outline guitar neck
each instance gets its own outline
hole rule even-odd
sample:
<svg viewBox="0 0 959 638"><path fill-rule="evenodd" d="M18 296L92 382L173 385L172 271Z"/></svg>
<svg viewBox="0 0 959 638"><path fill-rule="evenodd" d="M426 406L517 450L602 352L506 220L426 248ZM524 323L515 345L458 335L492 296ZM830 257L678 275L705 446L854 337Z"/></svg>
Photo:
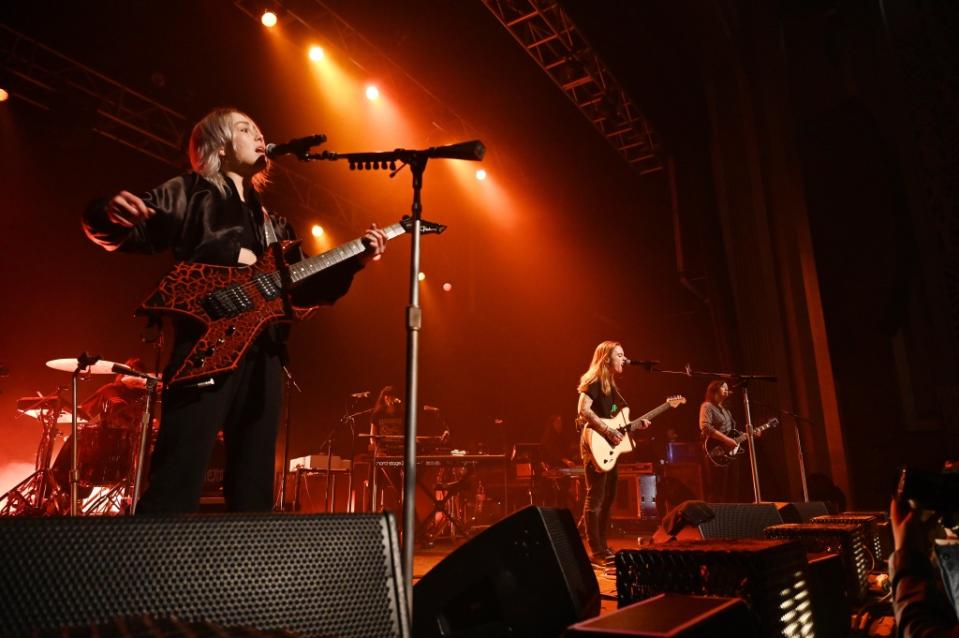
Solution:
<svg viewBox="0 0 959 638"><path fill-rule="evenodd" d="M638 422L644 419L651 420L670 409L670 405L669 402L664 402L664 403L651 410L640 417L640 419L635 420L634 423Z"/></svg>
<svg viewBox="0 0 959 638"><path fill-rule="evenodd" d="M315 256L290 265L289 269L292 282L295 284L315 274L338 264L365 251L366 247L362 238L358 238ZM388 239L392 239L406 232L402 224L397 223L383 229Z"/></svg>

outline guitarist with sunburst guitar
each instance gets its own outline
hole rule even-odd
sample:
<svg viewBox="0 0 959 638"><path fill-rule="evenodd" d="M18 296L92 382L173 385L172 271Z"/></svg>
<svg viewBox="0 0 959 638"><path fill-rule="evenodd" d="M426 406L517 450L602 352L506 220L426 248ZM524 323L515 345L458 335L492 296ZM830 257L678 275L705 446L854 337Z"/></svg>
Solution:
<svg viewBox="0 0 959 638"><path fill-rule="evenodd" d="M163 411L158 438L152 455L148 488L137 507L137 514L189 513L198 507L207 466L218 430L223 429L226 452L223 495L230 511L270 511L273 505L274 447L281 411L285 358L286 324L310 314L320 304L330 304L347 292L355 275L369 260L383 252L389 234L372 225L361 238L317 257L305 259L286 220L268 213L258 198L266 184L269 164L265 139L251 117L232 108L212 110L193 127L188 147L192 171L139 195L125 191L90 205L83 217L83 229L92 241L109 251L148 253L171 252L177 265L142 306L151 313L172 315L175 336L170 361L164 373Z"/></svg>
<svg viewBox="0 0 959 638"><path fill-rule="evenodd" d="M707 387L699 415L699 428L704 441L705 458L704 465L708 474L706 496L712 502L738 502L742 501L741 464L736 457L743 444L735 428L736 423L725 403L732 393L726 381L714 380ZM775 423L771 422L754 430L754 436L758 438L767 427L773 427Z"/></svg>

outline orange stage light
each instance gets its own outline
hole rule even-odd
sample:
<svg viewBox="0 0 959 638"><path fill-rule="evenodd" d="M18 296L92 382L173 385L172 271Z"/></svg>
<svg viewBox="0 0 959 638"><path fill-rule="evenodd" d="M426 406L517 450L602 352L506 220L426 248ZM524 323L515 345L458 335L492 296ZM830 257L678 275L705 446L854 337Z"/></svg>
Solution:
<svg viewBox="0 0 959 638"><path fill-rule="evenodd" d="M482 181L486 179L487 177L487 173L485 169L478 169L475 173L476 179Z"/></svg>
<svg viewBox="0 0 959 638"><path fill-rule="evenodd" d="M0 89L0 102L4 102L8 100L10 96L8 92L4 89Z"/></svg>
<svg viewBox="0 0 959 638"><path fill-rule="evenodd" d="M371 84L366 86L365 94L367 98L372 101L379 99L379 92L378 88L374 85Z"/></svg>
<svg viewBox="0 0 959 638"><path fill-rule="evenodd" d="M423 281L427 278L426 277L425 273L421 271L418 275L418 279L419 281Z"/></svg>
<svg viewBox="0 0 959 638"><path fill-rule="evenodd" d="M270 28L275 27L278 21L277 15L271 11L264 11L261 17L261 22L265 27Z"/></svg>
<svg viewBox="0 0 959 638"><path fill-rule="evenodd" d="M325 55L323 48L317 45L315 45L310 47L308 54L309 58L314 61L319 61L323 59Z"/></svg>
<svg viewBox="0 0 959 638"><path fill-rule="evenodd" d="M320 237L324 235L324 230L322 226L318 225L312 225L311 232L314 237Z"/></svg>
<svg viewBox="0 0 959 638"><path fill-rule="evenodd" d="M445 292L449 292L451 291L453 287L451 283L447 282L443 284L442 288Z"/></svg>

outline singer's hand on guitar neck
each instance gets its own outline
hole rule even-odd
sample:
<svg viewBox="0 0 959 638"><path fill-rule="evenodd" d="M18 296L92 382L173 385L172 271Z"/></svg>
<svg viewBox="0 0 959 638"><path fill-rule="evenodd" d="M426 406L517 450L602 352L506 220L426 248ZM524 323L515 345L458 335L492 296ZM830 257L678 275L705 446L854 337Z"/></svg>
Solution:
<svg viewBox="0 0 959 638"><path fill-rule="evenodd" d="M359 255L359 259L361 263L366 264L375 257L384 253L388 239L384 231L378 228L375 223L372 223L363 236L363 242L366 246L366 251Z"/></svg>

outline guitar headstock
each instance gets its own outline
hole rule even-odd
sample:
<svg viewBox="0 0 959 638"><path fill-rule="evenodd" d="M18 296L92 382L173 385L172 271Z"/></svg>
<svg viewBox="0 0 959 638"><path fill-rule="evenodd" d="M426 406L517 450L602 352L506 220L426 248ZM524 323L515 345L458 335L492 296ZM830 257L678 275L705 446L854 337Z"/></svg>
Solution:
<svg viewBox="0 0 959 638"><path fill-rule="evenodd" d="M420 224L421 230L421 234L441 234L446 230L447 226L442 224L421 219ZM399 222L406 232L411 232L413 228L413 218L408 215L402 218L400 222Z"/></svg>
<svg viewBox="0 0 959 638"><path fill-rule="evenodd" d="M763 431L767 429L771 429L777 427L780 423L778 418L772 416L768 421L758 428L758 431Z"/></svg>
<svg viewBox="0 0 959 638"><path fill-rule="evenodd" d="M685 404L687 400L684 396L680 395L674 395L666 399L666 403L672 408L676 408L680 405Z"/></svg>

